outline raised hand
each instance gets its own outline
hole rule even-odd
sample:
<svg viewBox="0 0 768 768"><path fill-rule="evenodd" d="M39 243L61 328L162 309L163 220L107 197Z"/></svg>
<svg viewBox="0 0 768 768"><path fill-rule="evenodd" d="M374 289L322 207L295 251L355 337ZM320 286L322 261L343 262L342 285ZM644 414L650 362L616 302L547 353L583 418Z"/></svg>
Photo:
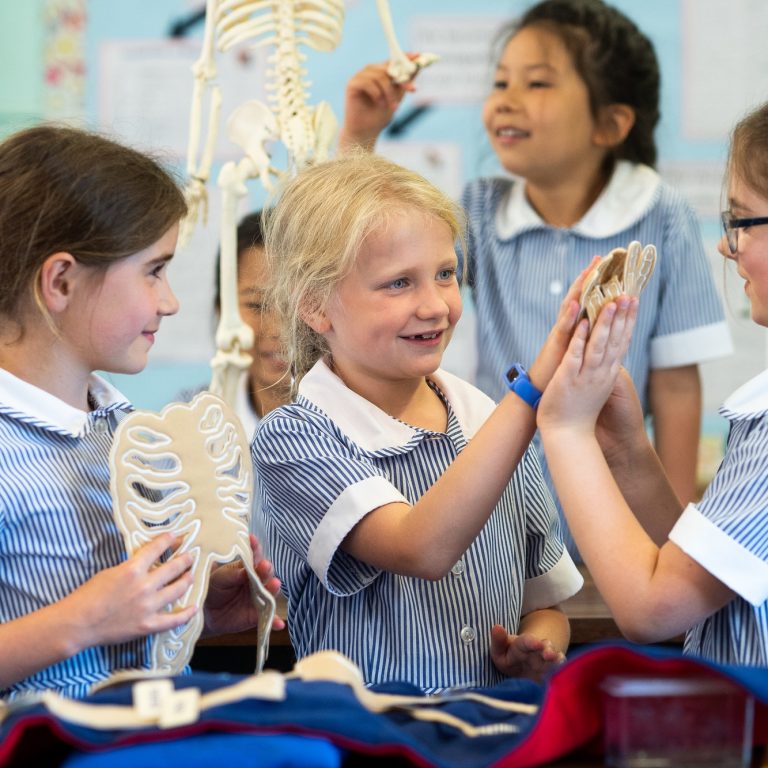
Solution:
<svg viewBox="0 0 768 768"><path fill-rule="evenodd" d="M339 142L342 151L351 149L356 146L372 150L379 135L389 123L406 93L415 90L413 80L400 84L394 82L387 72L388 62L367 65L348 81L345 91L344 119Z"/></svg>
<svg viewBox="0 0 768 768"><path fill-rule="evenodd" d="M563 428L593 432L599 414L612 391L621 367L621 363L629 345L637 314L638 298L623 296L603 307L595 326L590 335L587 320L581 320L577 326L562 362L546 389L539 406L537 421L541 430Z"/></svg>

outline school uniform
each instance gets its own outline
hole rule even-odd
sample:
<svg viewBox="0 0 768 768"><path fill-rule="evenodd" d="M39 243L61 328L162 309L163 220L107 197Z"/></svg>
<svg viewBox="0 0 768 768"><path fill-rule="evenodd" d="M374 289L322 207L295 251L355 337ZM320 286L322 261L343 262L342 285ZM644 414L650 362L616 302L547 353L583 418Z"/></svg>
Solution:
<svg viewBox="0 0 768 768"><path fill-rule="evenodd" d="M631 345L624 362L646 413L648 377L651 370L696 364L732 353L730 334L704 249L696 217L687 202L648 166L619 161L608 184L583 218L570 228L553 227L542 220L526 198L523 183L507 178L485 178L471 182L464 191L463 203L469 217L468 269L476 313L477 387L499 401L506 391L504 375L514 361L531 366L555 321L567 289L595 255L604 255L616 247L625 247L633 240L657 246L656 268L642 295ZM537 433L533 442L539 452L545 479L554 496L554 487ZM560 510L562 530L571 554L578 552Z"/></svg>
<svg viewBox="0 0 768 768"><path fill-rule="evenodd" d="M393 501L414 505L463 449L494 408L493 402L471 385L441 370L429 377L432 386L447 406L448 425L445 433L416 428L393 418L348 388L321 360L301 380L297 401L274 410L261 421L252 447L260 487L269 549L288 601L288 625L298 658L329 647L344 653L360 667L366 682L407 681L430 693L450 686L490 686L503 679L490 660L489 635L494 622L516 633L522 614L562 602L580 589L582 579L560 540L556 512L542 479L534 450L527 451L488 522L448 575L436 581L398 575L359 561L340 548L347 535L368 512Z"/></svg>
<svg viewBox="0 0 768 768"><path fill-rule="evenodd" d="M123 539L113 519L109 480L109 455L117 425L133 409L126 399L103 379L92 375L88 390L98 407L89 414L66 404L54 396L0 369L0 623L5 623L61 600L102 570L116 565L127 558ZM139 639L124 643L87 649L0 691L0 697L10 699L24 692L55 689L67 696L84 697L90 686L119 669L149 667L149 639Z"/></svg>
<svg viewBox="0 0 768 768"><path fill-rule="evenodd" d="M685 639L684 652L702 656L722 664L768 666L768 370L745 384L726 400L719 412L731 423L726 453L720 467L700 502L688 505L668 537L704 568L734 591L737 596L724 607L689 630Z"/></svg>

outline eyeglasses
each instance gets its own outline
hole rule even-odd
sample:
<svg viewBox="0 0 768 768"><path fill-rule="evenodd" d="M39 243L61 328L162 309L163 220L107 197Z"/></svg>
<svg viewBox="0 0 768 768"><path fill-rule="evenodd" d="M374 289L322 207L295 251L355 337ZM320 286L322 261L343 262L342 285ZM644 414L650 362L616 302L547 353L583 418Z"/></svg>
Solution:
<svg viewBox="0 0 768 768"><path fill-rule="evenodd" d="M730 252L733 256L737 253L738 247L738 229L747 227L768 224L768 217L744 218L733 218L730 211L722 211L721 218L723 228Z"/></svg>

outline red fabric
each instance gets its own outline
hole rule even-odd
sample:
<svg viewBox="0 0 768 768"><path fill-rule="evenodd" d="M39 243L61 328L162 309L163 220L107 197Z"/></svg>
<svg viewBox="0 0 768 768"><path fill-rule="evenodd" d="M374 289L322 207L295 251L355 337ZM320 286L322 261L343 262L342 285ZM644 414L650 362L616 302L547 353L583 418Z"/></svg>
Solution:
<svg viewBox="0 0 768 768"><path fill-rule="evenodd" d="M600 685L605 678L611 675L629 675L640 674L680 678L700 677L710 675L717 678L728 677L688 657L653 658L627 647L608 646L591 649L580 654L558 670L551 676L537 721L528 736L508 754L494 764L492 768L521 768L544 765L574 753L602 753L603 706ZM768 745L768 704L755 700L754 745Z"/></svg>

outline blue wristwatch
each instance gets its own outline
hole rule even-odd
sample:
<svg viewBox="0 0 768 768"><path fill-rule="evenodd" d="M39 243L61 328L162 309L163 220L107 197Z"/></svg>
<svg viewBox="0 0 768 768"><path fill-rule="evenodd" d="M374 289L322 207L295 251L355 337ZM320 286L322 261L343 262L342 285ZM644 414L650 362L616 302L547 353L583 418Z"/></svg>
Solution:
<svg viewBox="0 0 768 768"><path fill-rule="evenodd" d="M537 407L542 396L542 392L535 387L531 382L528 374L521 364L515 363L507 372L505 378L508 388L516 394L527 403L535 410Z"/></svg>

